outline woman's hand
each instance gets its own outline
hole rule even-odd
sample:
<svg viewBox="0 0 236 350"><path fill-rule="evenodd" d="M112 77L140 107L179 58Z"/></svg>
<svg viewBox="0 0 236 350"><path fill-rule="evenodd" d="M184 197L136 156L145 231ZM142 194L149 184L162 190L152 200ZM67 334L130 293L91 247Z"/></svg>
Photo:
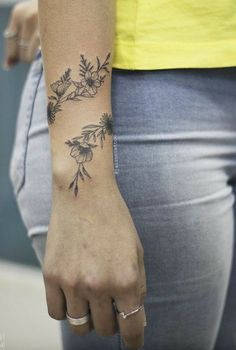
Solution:
<svg viewBox="0 0 236 350"><path fill-rule="evenodd" d="M10 16L6 29L11 33L17 33L17 36L5 39L5 57L4 59L3 68L8 69L13 66L20 61L29 63L33 61L35 55L38 48L40 44L40 40L38 24L38 0L27 1L21 2L15 5L12 10ZM26 44L25 48L21 43Z"/></svg>
<svg viewBox="0 0 236 350"><path fill-rule="evenodd" d="M143 345L145 312L143 309L125 319L115 313L112 301L114 300L119 311L129 312L143 303L146 292L146 284L143 257L143 249L130 214L116 184L108 184L112 181L108 181L103 188L92 190L87 201L83 198L68 202L59 189L55 190L43 269L49 315L53 318L59 320L64 319L66 310L71 317L76 318L81 317L91 310L91 322L80 326L71 326L77 334L84 335L94 328L99 335L106 336L115 334L119 325L121 334L127 346L133 349L137 349Z"/></svg>

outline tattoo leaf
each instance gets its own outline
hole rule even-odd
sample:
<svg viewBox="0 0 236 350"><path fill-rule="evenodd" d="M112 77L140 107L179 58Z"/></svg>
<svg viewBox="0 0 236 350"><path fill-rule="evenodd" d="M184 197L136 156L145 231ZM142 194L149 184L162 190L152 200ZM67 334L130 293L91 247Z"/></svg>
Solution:
<svg viewBox="0 0 236 350"><path fill-rule="evenodd" d="M89 71L90 71L90 73L93 68L92 64L90 63L92 62L86 61L88 60L83 57L85 56L81 54L80 57L81 55L81 63L79 64L80 68L80 75L83 77L85 77L86 72Z"/></svg>
<svg viewBox="0 0 236 350"><path fill-rule="evenodd" d="M97 71L101 70L100 69L100 61L98 57L99 56L96 56L97 62Z"/></svg>
<svg viewBox="0 0 236 350"><path fill-rule="evenodd" d="M78 193L78 186L76 182L75 190L74 191L76 197Z"/></svg>
<svg viewBox="0 0 236 350"><path fill-rule="evenodd" d="M69 186L69 190L70 189L73 187L74 181L72 181Z"/></svg>
<svg viewBox="0 0 236 350"><path fill-rule="evenodd" d="M82 180L84 181L84 177L81 171L82 170L79 170L79 174Z"/></svg>
<svg viewBox="0 0 236 350"><path fill-rule="evenodd" d="M86 170L82 164L82 169L84 174L91 179L91 177Z"/></svg>
<svg viewBox="0 0 236 350"><path fill-rule="evenodd" d="M70 74L71 70L69 67L66 72L65 72L61 78L61 81L64 82L69 80L70 78Z"/></svg>
<svg viewBox="0 0 236 350"><path fill-rule="evenodd" d="M105 70L108 74L109 72L109 71L107 67L109 63L109 58L110 60L111 53L108 53L108 54L103 64L100 66L100 62L97 56L97 61L99 64L99 66L98 71L103 70Z"/></svg>

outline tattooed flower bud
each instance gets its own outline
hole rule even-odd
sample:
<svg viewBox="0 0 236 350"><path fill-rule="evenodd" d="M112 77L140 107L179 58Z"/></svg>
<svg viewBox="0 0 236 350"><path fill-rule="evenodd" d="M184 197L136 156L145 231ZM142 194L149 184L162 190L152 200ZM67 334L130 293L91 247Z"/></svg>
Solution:
<svg viewBox="0 0 236 350"><path fill-rule="evenodd" d="M64 95L64 94L71 84L70 81L57 81L55 82L50 85L52 90L56 93L59 98Z"/></svg>
<svg viewBox="0 0 236 350"><path fill-rule="evenodd" d="M48 123L51 124L53 123L55 117L55 113L54 106L53 102L50 101L47 106L47 111Z"/></svg>

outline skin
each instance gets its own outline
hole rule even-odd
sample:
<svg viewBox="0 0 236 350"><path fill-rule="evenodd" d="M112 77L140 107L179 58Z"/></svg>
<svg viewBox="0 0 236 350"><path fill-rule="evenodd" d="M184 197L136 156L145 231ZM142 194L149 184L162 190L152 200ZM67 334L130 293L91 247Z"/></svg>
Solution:
<svg viewBox="0 0 236 350"><path fill-rule="evenodd" d="M12 9L9 18L8 23L6 28L11 32L17 32L18 34L17 38L9 38L5 39L5 54L3 64L3 68L7 70L11 68L15 65L20 62L24 62L29 63L33 61L36 51L40 44L40 38L38 24L38 1L26 1L16 4ZM27 49L18 46L17 41L21 38L29 44Z"/></svg>
<svg viewBox="0 0 236 350"><path fill-rule="evenodd" d="M115 25L115 0L71 0L68 7L68 0L39 0L38 7L39 29L48 102L57 101L49 96L56 97L53 83L58 82L69 68L71 79L81 83L85 88L82 93L83 97L78 102L75 98L61 103L60 109L49 122L52 166L52 207L47 238L46 251L43 266L43 274L49 315L54 319L59 320L65 319L66 313L75 318L81 317L91 309L91 321L81 326L71 326L72 330L81 337L94 329L98 335L107 336L115 334L119 328L126 346L131 349L137 349L144 345L144 331L145 309L123 320L116 312L112 304L114 300L119 311L128 312L143 304L146 293L146 283L143 248L128 208L119 190L114 173L112 134L107 132L103 141L103 148L97 140L97 147L92 149L94 157L81 157L71 144L74 138L83 135L83 130L95 129L90 125L99 125L102 115L112 115L111 95L112 62ZM96 68L97 56L102 63L110 52L105 79L93 96L85 96L88 91L85 78L78 75L82 56ZM78 177L78 191L68 187L80 164L85 166L86 170L90 176L85 179Z"/></svg>

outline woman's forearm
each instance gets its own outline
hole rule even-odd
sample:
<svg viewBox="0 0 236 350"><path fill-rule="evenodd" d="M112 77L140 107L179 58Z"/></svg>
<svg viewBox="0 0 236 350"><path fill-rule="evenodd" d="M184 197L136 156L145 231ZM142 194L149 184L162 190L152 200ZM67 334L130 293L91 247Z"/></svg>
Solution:
<svg viewBox="0 0 236 350"><path fill-rule="evenodd" d="M48 99L48 117L51 145L53 182L52 207L48 229L46 249L43 267L43 272L49 316L58 320L65 318L67 312L73 319L88 313L90 321L80 326L71 326L76 333L84 336L94 328L99 335L114 335L118 328L128 347L136 349L143 345L145 312L143 308L131 318L128 323L120 317L116 317L113 300L119 310L131 310L143 302L146 286L142 246L130 213L116 183L113 161L111 102L110 92L115 14L115 0L39 0L39 18L42 50Z"/></svg>
<svg viewBox="0 0 236 350"><path fill-rule="evenodd" d="M110 90L111 86L112 62L115 15L115 0L69 0L39 0L39 19L41 43L44 66L44 70L48 100L47 113L51 146L53 183L63 191L68 192L70 196L77 196L85 191L105 186L109 183L114 181L112 143L112 123Z"/></svg>

